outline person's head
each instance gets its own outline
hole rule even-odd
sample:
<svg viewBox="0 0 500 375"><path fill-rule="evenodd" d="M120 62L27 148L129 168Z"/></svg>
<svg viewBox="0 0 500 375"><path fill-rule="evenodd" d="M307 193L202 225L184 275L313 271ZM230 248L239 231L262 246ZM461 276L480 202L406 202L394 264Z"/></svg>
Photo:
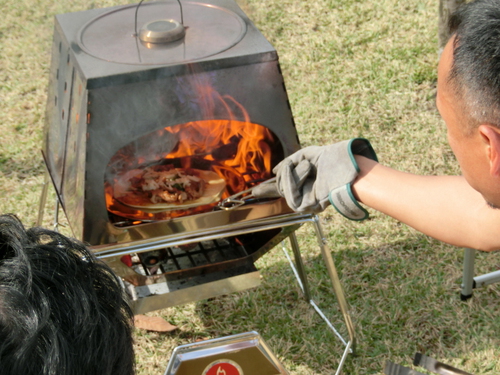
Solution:
<svg viewBox="0 0 500 375"><path fill-rule="evenodd" d="M464 176L472 187L481 193L490 206L500 207L500 0L477 0L461 7L450 19L451 37L442 54L438 70L438 89L437 102L438 108L447 125L449 142L457 158Z"/></svg>
<svg viewBox="0 0 500 375"><path fill-rule="evenodd" d="M92 374L127 375L135 373L132 334L132 313L124 297L119 280L107 266L96 258L83 244L52 231L36 228L26 230L14 215L0 215L0 373L5 374L42 375L87 375Z"/></svg>

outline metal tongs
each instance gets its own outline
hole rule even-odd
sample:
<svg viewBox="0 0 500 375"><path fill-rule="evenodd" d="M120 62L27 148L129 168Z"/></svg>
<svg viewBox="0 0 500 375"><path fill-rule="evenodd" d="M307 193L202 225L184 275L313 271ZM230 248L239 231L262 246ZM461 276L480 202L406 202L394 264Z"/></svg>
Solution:
<svg viewBox="0 0 500 375"><path fill-rule="evenodd" d="M254 194L255 186L237 193L223 200L218 203L218 208L224 210L229 211L244 205L248 203L253 200L264 198L275 198L281 196L277 192L275 185L276 177L267 180L258 185L258 194Z"/></svg>
<svg viewBox="0 0 500 375"><path fill-rule="evenodd" d="M218 203L218 209L231 210L246 204L251 200L255 199L276 198L282 197L282 196L276 183L276 177L273 177L249 189L242 191L227 198ZM314 168L309 161L305 159L298 163L291 171L294 177L297 188L301 189L303 185L311 174ZM272 171L276 172L276 168L279 168L279 165Z"/></svg>

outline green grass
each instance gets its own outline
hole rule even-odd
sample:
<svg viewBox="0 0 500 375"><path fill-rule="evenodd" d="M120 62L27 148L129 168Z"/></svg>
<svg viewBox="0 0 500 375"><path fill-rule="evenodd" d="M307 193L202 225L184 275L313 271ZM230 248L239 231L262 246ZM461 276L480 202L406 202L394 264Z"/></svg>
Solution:
<svg viewBox="0 0 500 375"><path fill-rule="evenodd" d="M446 132L434 105L437 58L437 2L428 0L383 0L376 2L349 0L292 1L288 0L241 0L240 4L263 33L277 49L302 145L325 144L356 136L364 136L371 140L382 163L398 169L421 174L455 174L460 172L446 140ZM498 307L500 299L498 284L477 290L471 300L461 303L459 296L463 251L435 241L377 212L371 212L371 219L361 223L349 222L329 208L320 216L347 296L359 341L357 356L348 358L344 374L381 374L386 359L410 366L414 352L419 351L475 374L499 374L500 349ZM162 374L174 347L188 342L252 330L259 331L291 374L333 374L343 347L302 298L280 249L276 248L257 262L262 274L262 285L257 289L154 312L180 328L169 335L136 331L138 374ZM0 149L0 182L3 192L0 202L0 213L15 212L29 226L35 224L43 175L41 147L54 14L118 5L112 1L81 1L77 3L22 0L2 3L3 14L0 20L0 119L2 139ZM304 226L297 234L318 302L341 328L342 322L311 228ZM500 268L498 254L477 254L477 273L483 273ZM43 225L51 226L52 204L48 204Z"/></svg>

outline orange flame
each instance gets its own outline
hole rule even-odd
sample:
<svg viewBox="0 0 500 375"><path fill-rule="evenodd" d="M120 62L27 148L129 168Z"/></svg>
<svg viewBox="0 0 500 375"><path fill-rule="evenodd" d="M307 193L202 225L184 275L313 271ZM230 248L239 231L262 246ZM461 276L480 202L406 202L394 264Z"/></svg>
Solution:
<svg viewBox="0 0 500 375"><path fill-rule="evenodd" d="M231 176L231 172L241 177L245 183L252 185L252 181L270 178L271 166L271 148L269 144L273 142L273 136L267 128L252 123L233 120L205 120L172 126L164 129L168 132L176 136L180 142L174 151L167 155L166 159L183 158L182 167L187 168L193 167L193 156L199 159L203 159L211 162L211 168L226 180ZM241 182L233 181L227 181L233 193L245 189Z"/></svg>

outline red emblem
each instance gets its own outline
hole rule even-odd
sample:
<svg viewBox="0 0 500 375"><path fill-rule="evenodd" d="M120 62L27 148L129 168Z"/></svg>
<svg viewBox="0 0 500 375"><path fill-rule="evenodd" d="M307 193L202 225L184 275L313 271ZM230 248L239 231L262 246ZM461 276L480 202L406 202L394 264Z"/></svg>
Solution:
<svg viewBox="0 0 500 375"><path fill-rule="evenodd" d="M202 375L244 375L242 370L240 366L235 362L231 360L224 359L218 360L211 363L206 367Z"/></svg>

